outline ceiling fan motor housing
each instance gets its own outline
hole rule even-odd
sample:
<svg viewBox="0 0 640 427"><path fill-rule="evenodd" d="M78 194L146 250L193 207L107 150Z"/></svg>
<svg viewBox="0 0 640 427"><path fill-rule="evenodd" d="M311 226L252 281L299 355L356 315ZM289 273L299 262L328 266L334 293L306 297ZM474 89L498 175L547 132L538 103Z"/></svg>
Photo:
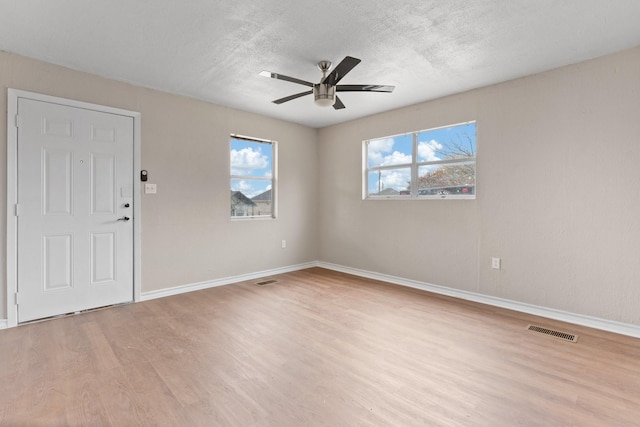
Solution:
<svg viewBox="0 0 640 427"><path fill-rule="evenodd" d="M336 99L336 86L328 84L318 83L313 86L314 101L316 105L325 107L334 106Z"/></svg>

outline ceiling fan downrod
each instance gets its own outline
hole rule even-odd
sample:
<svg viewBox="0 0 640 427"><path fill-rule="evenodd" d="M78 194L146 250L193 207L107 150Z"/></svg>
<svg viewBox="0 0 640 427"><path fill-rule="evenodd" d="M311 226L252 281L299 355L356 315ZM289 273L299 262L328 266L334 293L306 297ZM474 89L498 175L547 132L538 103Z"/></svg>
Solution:
<svg viewBox="0 0 640 427"><path fill-rule="evenodd" d="M317 105L323 107L329 107L334 105L336 101L336 87L337 86L323 83L325 80L332 65L331 61L323 60L317 63L317 66L323 74L321 82L313 85L314 103Z"/></svg>

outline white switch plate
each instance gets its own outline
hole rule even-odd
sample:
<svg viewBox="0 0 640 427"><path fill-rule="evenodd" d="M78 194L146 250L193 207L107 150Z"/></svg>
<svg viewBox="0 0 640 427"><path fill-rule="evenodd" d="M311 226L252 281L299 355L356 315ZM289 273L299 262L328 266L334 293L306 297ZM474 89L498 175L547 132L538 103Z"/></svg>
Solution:
<svg viewBox="0 0 640 427"><path fill-rule="evenodd" d="M156 194L157 192L157 185L155 184L149 183L145 183L145 194Z"/></svg>
<svg viewBox="0 0 640 427"><path fill-rule="evenodd" d="M499 258L493 257L492 260L492 264L491 262L492 269L501 269L501 259Z"/></svg>
<svg viewBox="0 0 640 427"><path fill-rule="evenodd" d="M283 249L286 248L287 244L286 240L282 240L281 246Z"/></svg>

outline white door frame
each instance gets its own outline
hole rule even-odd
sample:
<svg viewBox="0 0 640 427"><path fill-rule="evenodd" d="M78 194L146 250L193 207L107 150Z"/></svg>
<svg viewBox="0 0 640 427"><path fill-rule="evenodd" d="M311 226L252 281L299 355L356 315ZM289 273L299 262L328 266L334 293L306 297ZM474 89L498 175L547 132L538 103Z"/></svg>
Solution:
<svg viewBox="0 0 640 427"><path fill-rule="evenodd" d="M18 133L17 126L18 99L23 98L50 103L131 117L134 123L133 172L134 189L133 194L133 281L134 303L141 300L141 188L138 173L140 169L141 139L141 114L137 112L61 98L9 88L8 93L7 120L7 227L6 254L6 299L7 327L14 327L18 325L17 296L17 219L16 212L18 179L17 174Z"/></svg>

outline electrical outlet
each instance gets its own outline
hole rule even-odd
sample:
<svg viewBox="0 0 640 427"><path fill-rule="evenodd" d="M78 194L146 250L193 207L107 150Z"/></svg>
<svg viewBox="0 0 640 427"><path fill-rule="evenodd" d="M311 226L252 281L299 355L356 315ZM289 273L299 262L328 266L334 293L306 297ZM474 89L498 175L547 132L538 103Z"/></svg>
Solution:
<svg viewBox="0 0 640 427"><path fill-rule="evenodd" d="M156 194L157 192L157 185L155 184L149 183L145 183L144 188L145 194Z"/></svg>
<svg viewBox="0 0 640 427"><path fill-rule="evenodd" d="M491 264L492 269L496 269L500 270L501 268L501 259L496 257L492 257Z"/></svg>

